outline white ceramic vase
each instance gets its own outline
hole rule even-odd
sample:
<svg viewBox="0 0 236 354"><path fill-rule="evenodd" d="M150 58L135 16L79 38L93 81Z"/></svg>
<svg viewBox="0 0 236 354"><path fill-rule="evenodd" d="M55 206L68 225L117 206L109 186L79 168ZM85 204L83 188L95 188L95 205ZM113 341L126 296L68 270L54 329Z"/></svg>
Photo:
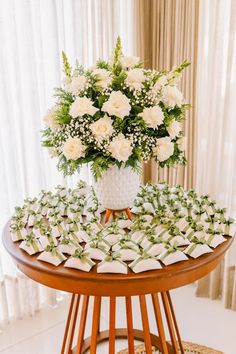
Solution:
<svg viewBox="0 0 236 354"><path fill-rule="evenodd" d="M136 172L130 167L123 167L119 168L116 166L111 166L107 170L103 172L102 177L97 180L93 182L95 192L101 205L106 209L116 210L120 210L132 207L138 192L140 184L140 175Z"/></svg>

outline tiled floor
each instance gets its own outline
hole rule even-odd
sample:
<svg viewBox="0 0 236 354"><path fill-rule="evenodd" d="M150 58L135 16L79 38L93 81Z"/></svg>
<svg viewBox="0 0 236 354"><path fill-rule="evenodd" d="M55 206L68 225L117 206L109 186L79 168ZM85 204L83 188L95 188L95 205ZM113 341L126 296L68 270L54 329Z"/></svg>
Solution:
<svg viewBox="0 0 236 354"><path fill-rule="evenodd" d="M229 310L225 310L219 301L210 301L207 299L202 299L194 297L194 286L188 286L171 292L182 337L185 340L207 345L223 351L226 354L236 354L236 313ZM59 354L64 329L64 325L68 304L64 302L59 305L57 309L46 309L42 311L35 317L19 321L13 325L7 327L0 335L0 352L4 354ZM126 319L123 310L123 300L119 299L119 307L117 322L118 326L123 326ZM106 327L108 315L106 309L107 302L105 298L103 305L102 329ZM99 345L98 354L107 354L108 350L106 344ZM135 316L134 321L136 326L140 328L140 318L139 311L134 311ZM117 342L116 350L126 347L126 342L122 340ZM151 330L155 333L156 329L153 317L150 322ZM91 323L88 323L87 333L89 333ZM137 304L135 299L134 305L136 308Z"/></svg>

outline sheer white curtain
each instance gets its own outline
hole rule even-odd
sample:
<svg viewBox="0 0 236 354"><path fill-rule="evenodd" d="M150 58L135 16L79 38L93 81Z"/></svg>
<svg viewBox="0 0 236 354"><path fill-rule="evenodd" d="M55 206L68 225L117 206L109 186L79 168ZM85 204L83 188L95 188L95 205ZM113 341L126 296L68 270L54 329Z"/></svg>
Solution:
<svg viewBox="0 0 236 354"><path fill-rule="evenodd" d="M197 81L197 105L196 109L197 123L196 135L197 139L197 174L196 178L198 192L209 193L223 207L227 207L230 215L236 218L236 93L236 0L200 0ZM222 294L225 307L230 307L236 310L236 274L235 270L236 260L236 243L234 243L223 265L205 279L199 282L197 294L215 298Z"/></svg>
<svg viewBox="0 0 236 354"><path fill-rule="evenodd" d="M40 145L40 130L42 126L42 118L46 110L52 103L53 88L61 84L61 50L65 51L73 64L78 57L79 62L87 66L93 65L94 61L100 57L107 58L114 45L117 35L121 36L125 53L133 54L133 0L0 0L0 127L0 154L1 158L0 169L0 230L8 219L15 205L21 204L25 197L35 195L42 189L51 189L59 183L64 184L73 184L73 179L65 179L57 172L55 162L49 159L48 155ZM56 298L56 292L40 287L35 283L18 274L10 259L1 245L0 252L1 267L0 272L0 323L7 323L10 319L34 313L40 306L43 301L54 303Z"/></svg>

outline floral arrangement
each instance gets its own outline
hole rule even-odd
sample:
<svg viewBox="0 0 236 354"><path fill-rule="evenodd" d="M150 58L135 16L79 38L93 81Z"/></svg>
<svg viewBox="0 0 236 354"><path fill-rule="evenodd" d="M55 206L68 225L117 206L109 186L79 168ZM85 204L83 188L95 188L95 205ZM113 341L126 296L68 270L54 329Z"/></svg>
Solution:
<svg viewBox="0 0 236 354"><path fill-rule="evenodd" d="M98 60L95 67L86 69L77 63L73 70L64 52L62 52L65 76L63 87L55 89L56 105L48 111L44 119L46 127L43 131L42 145L48 147L50 154L59 158L58 168L66 175L72 175L83 163L91 163L92 170L96 180L110 165L127 166L138 169L141 161L146 161L153 158L163 167L186 162L185 155L185 138L182 131L181 122L189 105L184 102L183 96L176 85L184 68L190 64L186 61L169 72L143 69L139 57L128 57L123 55L119 36L110 62Z"/></svg>

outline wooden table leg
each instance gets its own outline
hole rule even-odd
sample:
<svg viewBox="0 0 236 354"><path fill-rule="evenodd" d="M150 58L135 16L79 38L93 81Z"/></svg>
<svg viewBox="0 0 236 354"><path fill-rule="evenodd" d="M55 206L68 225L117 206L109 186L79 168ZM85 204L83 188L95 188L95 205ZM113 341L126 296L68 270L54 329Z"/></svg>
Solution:
<svg viewBox="0 0 236 354"><path fill-rule="evenodd" d="M142 321L143 329L144 333L144 337L146 352L148 354L152 354L152 347L150 333L149 325L148 320L148 316L146 302L145 295L140 295L142 296L139 296L140 305Z"/></svg>
<svg viewBox="0 0 236 354"><path fill-rule="evenodd" d="M116 298L114 297L110 297L110 312L109 317L110 315L109 322L109 354L115 354L115 327L116 309Z"/></svg>
<svg viewBox="0 0 236 354"><path fill-rule="evenodd" d="M168 298L166 292L162 292L161 295L164 308L165 313L168 326L171 339L173 349L175 354L178 354L178 344L176 339L174 326L172 321L171 312L169 306Z"/></svg>
<svg viewBox="0 0 236 354"><path fill-rule="evenodd" d="M177 323L177 322L174 310L171 298L169 291L167 291L167 298L169 303L170 309L172 316L173 321L175 329L179 344L179 347L181 354L184 354L184 349L183 347L181 338Z"/></svg>
<svg viewBox="0 0 236 354"><path fill-rule="evenodd" d="M85 295L83 297L82 309L81 312L79 330L77 342L75 354L80 354L82 349L83 339L84 341L84 335L86 323L88 307L89 300L89 296Z"/></svg>
<svg viewBox="0 0 236 354"><path fill-rule="evenodd" d="M69 331L71 318L74 305L75 298L75 294L72 294L71 297L70 307L69 309L66 325L64 334L62 347L61 350L61 354L64 354L65 352L67 340L68 333Z"/></svg>
<svg viewBox="0 0 236 354"><path fill-rule="evenodd" d="M76 294L73 294L71 298L71 302L67 320L64 336L61 352L61 354L71 354L72 352L72 348L74 335L77 318L80 299L80 295Z"/></svg>
<svg viewBox="0 0 236 354"><path fill-rule="evenodd" d="M161 343L162 350L162 354L168 354L168 350L166 341L163 323L162 318L161 310L159 301L158 296L158 294L153 294L151 295L153 304L154 312L156 320L157 327L159 336Z"/></svg>
<svg viewBox="0 0 236 354"><path fill-rule="evenodd" d="M92 328L91 343L90 350L90 354L96 354L97 343L97 339L99 326L100 317L100 313L101 297L99 296L95 296L94 301L93 317Z"/></svg>
<svg viewBox="0 0 236 354"><path fill-rule="evenodd" d="M127 324L128 340L128 344L129 354L134 354L134 331L133 326L132 309L132 302L131 297L127 297L125 298L126 302L126 312Z"/></svg>

